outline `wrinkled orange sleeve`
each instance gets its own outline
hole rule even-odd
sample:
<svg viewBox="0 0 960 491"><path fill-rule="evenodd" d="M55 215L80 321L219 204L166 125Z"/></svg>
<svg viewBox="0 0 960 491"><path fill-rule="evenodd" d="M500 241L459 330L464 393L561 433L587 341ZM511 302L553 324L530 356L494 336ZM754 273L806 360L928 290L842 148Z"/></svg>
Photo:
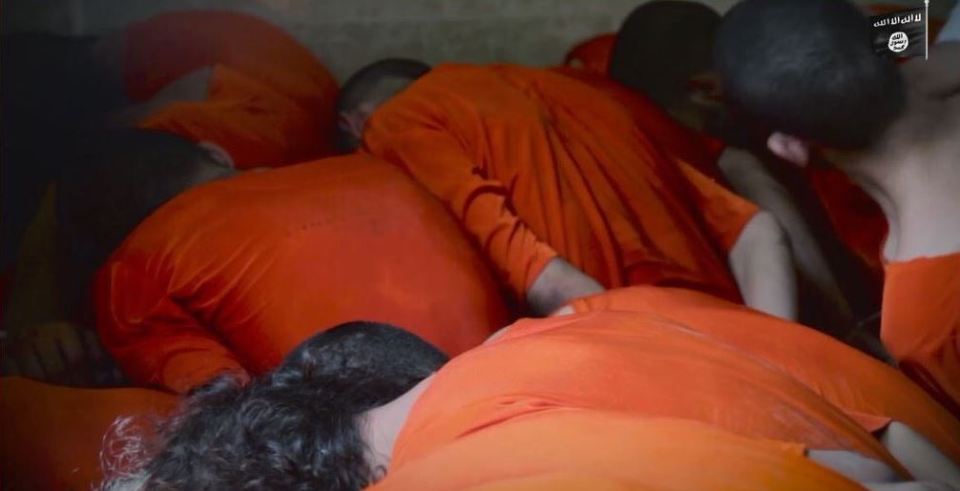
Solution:
<svg viewBox="0 0 960 491"><path fill-rule="evenodd" d="M233 158L236 167L242 169L267 165L271 166L292 163L323 153L326 142L321 130L312 116L289 99L259 82L226 67L216 65L211 76L208 99L204 101L179 102L167 105L138 124L141 128L170 132L195 141L209 141L223 147Z"/></svg>
<svg viewBox="0 0 960 491"><path fill-rule="evenodd" d="M177 393L184 393L221 373L230 372L245 377L247 372L214 332L188 313L162 286L162 282L131 262L110 261L98 272L94 287L94 300L96 309L98 333L105 348L112 355L126 375L136 384L162 388Z"/></svg>
<svg viewBox="0 0 960 491"><path fill-rule="evenodd" d="M729 253L735 244L747 223L752 219L759 209L756 205L735 194L714 180L704 175L692 166L683 161L678 160L679 167L692 186L695 207L701 211L703 220L715 243L719 245L725 253Z"/></svg>
<svg viewBox="0 0 960 491"><path fill-rule="evenodd" d="M447 206L494 265L500 277L519 299L524 299L527 290L548 262L558 255L551 247L537 237L518 217L509 203L509 191L505 184L487 177L484 170L474 162L458 141L443 128L442 123L431 121L426 112L409 112L403 108L388 108L375 115L365 133L365 146L373 154L403 167L418 181L423 184Z"/></svg>
<svg viewBox="0 0 960 491"><path fill-rule="evenodd" d="M601 75L585 70L572 69L567 67L558 67L553 71L578 80L600 91L620 104L631 116L638 127L665 153L673 157L684 161L709 178L718 179L722 177L716 164L726 145L722 140L686 127L675 120L663 109L642 93L631 89L612 80L605 75Z"/></svg>
<svg viewBox="0 0 960 491"><path fill-rule="evenodd" d="M960 419L960 253L888 264L886 268L886 281L882 306L881 339L902 370L956 416Z"/></svg>

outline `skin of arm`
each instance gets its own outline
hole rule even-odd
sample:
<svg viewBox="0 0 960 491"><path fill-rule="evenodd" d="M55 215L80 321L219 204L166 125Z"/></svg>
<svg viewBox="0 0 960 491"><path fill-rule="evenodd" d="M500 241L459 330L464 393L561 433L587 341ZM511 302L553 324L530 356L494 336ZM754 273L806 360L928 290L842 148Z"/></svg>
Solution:
<svg viewBox="0 0 960 491"><path fill-rule="evenodd" d="M798 312L796 280L790 256L790 250L787 237L775 218L768 212L760 211L749 221L729 254L729 264L746 305L772 315L795 321Z"/></svg>
<svg viewBox="0 0 960 491"><path fill-rule="evenodd" d="M909 470L917 480L941 483L948 485L950 489L960 489L960 468L930 442L914 430L902 423L895 421L889 425L879 439L893 456Z"/></svg>
<svg viewBox="0 0 960 491"><path fill-rule="evenodd" d="M929 48L929 59L925 60L920 57L912 59L902 65L901 70L910 88L926 96L936 98L945 98L960 92L960 65L957 61L960 57L960 39L952 39L933 44Z"/></svg>
<svg viewBox="0 0 960 491"><path fill-rule="evenodd" d="M767 171L762 162L752 154L744 150L727 148L721 156L718 164L726 179L737 193L756 204L773 215L786 234L793 260L800 276L815 289L830 309L834 311L833 317L837 318L836 324L843 324L847 327L853 324L853 313L840 288L807 222L783 185Z"/></svg>
<svg viewBox="0 0 960 491"><path fill-rule="evenodd" d="M556 257L547 264L531 285L526 294L528 305L532 313L538 316L547 316L561 308L571 301L577 298L601 292L605 289L595 280L562 258Z"/></svg>

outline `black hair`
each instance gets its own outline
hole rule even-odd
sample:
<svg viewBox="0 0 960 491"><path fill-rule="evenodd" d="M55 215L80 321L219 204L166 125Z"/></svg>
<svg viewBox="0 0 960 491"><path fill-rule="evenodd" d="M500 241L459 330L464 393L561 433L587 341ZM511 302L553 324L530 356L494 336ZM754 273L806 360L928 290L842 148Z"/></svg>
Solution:
<svg viewBox="0 0 960 491"><path fill-rule="evenodd" d="M761 132L780 131L834 148L853 149L864 148L874 143L902 112L906 97L904 82L893 61L876 55L872 50L869 20L856 6L844 0L745 0L727 13L717 34L714 55L715 66L720 73L726 97L733 110L751 121Z"/></svg>
<svg viewBox="0 0 960 491"><path fill-rule="evenodd" d="M172 134L138 129L125 129L92 136L72 149L56 183L56 214L58 245L58 262L68 315L79 322L93 321L89 295L90 282L95 272L138 225L163 204L189 188L207 181L232 174L234 170L220 163L208 150L188 140Z"/></svg>
<svg viewBox="0 0 960 491"><path fill-rule="evenodd" d="M99 267L133 229L159 207L186 189L203 181L231 174L232 170L218 163L206 149L176 135L147 130L119 130L96 138L82 145L61 172L57 184L57 212L58 234L68 250L63 251L68 262L85 271Z"/></svg>
<svg viewBox="0 0 960 491"><path fill-rule="evenodd" d="M385 90L385 82L392 80L416 80L431 70L430 65L418 60L399 58L387 58L365 66L353 74L341 87L338 98L336 108L338 115L348 113L366 101L378 100L390 95L381 93ZM351 136L338 126L338 133L337 137L338 145L342 150L348 150L354 148L357 144Z"/></svg>
<svg viewBox="0 0 960 491"><path fill-rule="evenodd" d="M612 79L628 87L642 92L664 107L670 107L686 95L687 83L691 76L710 69L713 37L720 23L720 15L709 7L697 2L669 0L646 2L634 9L620 27L611 56L609 75Z"/></svg>
<svg viewBox="0 0 960 491"><path fill-rule="evenodd" d="M386 324L359 321L343 324L312 337L291 353L275 371L244 385L229 377L219 378L191 393L180 412L161 428L159 448L142 468L143 490L239 489L249 490L359 490L375 481L384 470L372 468L368 460L368 449L362 437L360 416L366 411L395 399L441 367L448 360L444 354L415 335Z"/></svg>

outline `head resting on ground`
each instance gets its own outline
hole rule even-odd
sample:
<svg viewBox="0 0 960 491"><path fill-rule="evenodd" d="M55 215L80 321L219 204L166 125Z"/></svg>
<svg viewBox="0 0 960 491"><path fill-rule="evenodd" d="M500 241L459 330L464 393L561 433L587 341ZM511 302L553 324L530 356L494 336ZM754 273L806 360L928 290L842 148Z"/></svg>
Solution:
<svg viewBox="0 0 960 491"><path fill-rule="evenodd" d="M207 489L288 490L359 490L376 481L385 470L372 454L365 427L367 413L398 398L441 367L448 359L443 353L413 334L389 325L371 322L350 322L320 333L298 346L276 370L244 385L229 377L219 378L189 395L180 411L163 424L153 444L146 444L145 460L122 477L114 476L103 488L113 490L182 490Z"/></svg>
<svg viewBox="0 0 960 491"><path fill-rule="evenodd" d="M142 221L165 203L188 189L235 173L227 155L211 143L196 143L172 134L136 129L124 129L97 136L92 140L80 145L74 156L64 166L57 183L57 218L59 242L65 246L64 257L72 276L85 286L90 276Z"/></svg>
<svg viewBox="0 0 960 491"><path fill-rule="evenodd" d="M379 106L411 84L430 70L430 66L418 60L394 58L388 58L370 64L356 71L342 86L337 104L337 144L342 151L349 152L357 149L361 145L363 130L366 122Z"/></svg>

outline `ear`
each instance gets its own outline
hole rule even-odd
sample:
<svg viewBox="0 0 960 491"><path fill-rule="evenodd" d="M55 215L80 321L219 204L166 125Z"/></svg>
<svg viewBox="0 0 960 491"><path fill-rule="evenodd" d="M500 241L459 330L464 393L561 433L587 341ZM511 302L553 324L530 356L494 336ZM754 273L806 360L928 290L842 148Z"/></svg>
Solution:
<svg viewBox="0 0 960 491"><path fill-rule="evenodd" d="M810 147L808 143L794 136L779 132L774 132L768 137L767 144L768 149L775 155L796 165L804 168L808 163L810 155Z"/></svg>

